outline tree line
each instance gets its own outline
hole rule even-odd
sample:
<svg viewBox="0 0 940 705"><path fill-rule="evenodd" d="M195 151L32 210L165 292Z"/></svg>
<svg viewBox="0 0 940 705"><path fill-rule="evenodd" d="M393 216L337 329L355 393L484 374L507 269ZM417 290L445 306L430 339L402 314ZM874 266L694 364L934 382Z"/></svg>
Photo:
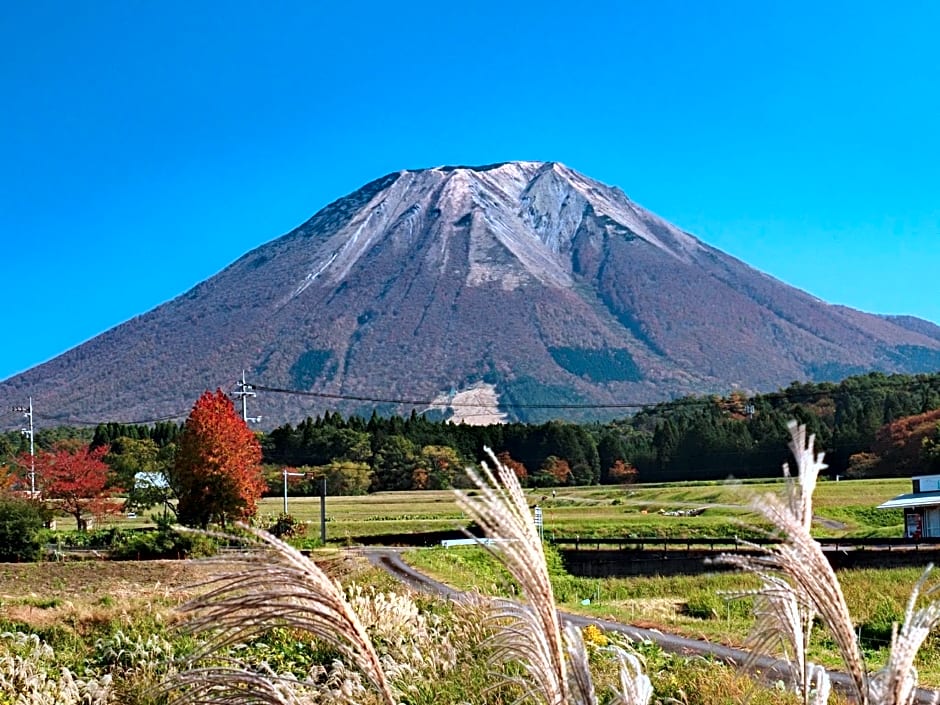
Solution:
<svg viewBox="0 0 940 705"><path fill-rule="evenodd" d="M414 412L408 417L346 417L330 412L294 425L286 424L264 435L261 445L266 463L319 467L338 460L364 464L372 474L370 490L447 486L452 463L439 455L436 469L429 456L449 448L460 463L484 460L486 446L516 464L517 472L529 485L590 484L635 480L642 482L777 477L786 458L787 422L794 418L816 434L818 447L825 451L831 475L888 476L940 471L937 460L940 455L940 375L889 375L873 373L834 383L796 383L775 392L750 396L738 392L725 396L689 397L650 406L629 417L605 423L575 424L557 420L541 424L457 425L428 419Z"/></svg>
<svg viewBox="0 0 940 705"><path fill-rule="evenodd" d="M786 460L787 420L796 419L817 435L817 447L825 451L830 473L855 477L940 473L940 375L889 375L873 373L834 383L797 383L768 394L689 397L650 406L631 416L606 423L575 424L559 420L538 424L513 423L487 426L453 424L414 413L406 417L372 415L369 419L329 412L262 433L250 432L221 391L198 400L193 413L210 405L227 419L219 431L237 445L251 445L264 482L241 478L254 492L281 494L285 468L290 469L290 494L316 494L325 479L328 494L353 494L386 490L441 489L462 484L464 466L485 460L488 447L529 486L775 477ZM106 486L86 490L98 504L103 492L120 488L127 494L129 506L167 505L167 486L151 479L165 476L176 499L173 510L193 514L186 519L198 525L227 515L206 513L206 486L218 495L217 479L194 478L189 491L179 469L186 458L191 470L213 455L205 437L193 446L193 414L184 425L164 422L151 425L101 424L92 431L62 427L37 432L37 458L47 479L66 463L62 453L86 453L74 462L99 484L106 475ZM23 473L26 439L17 433L0 434L0 465ZM69 512L80 521L81 507ZM185 490L191 503L178 497ZM224 491L237 495L244 487Z"/></svg>
<svg viewBox="0 0 940 705"><path fill-rule="evenodd" d="M305 479L291 479L290 493L314 492L314 483L326 476L330 493L355 493L384 490L443 488L461 482L463 465L486 459L485 448L492 448L530 486L638 481L643 482L776 477L786 457L787 421L793 418L807 425L826 454L831 475L887 476L939 471L940 375L889 375L873 373L834 383L797 383L768 394L690 397L649 406L632 416L604 423L575 424L562 421L533 424L514 423L486 426L452 424L413 413L409 416L346 417L332 412L281 426L259 436L271 492L280 492L280 467L287 466L307 472ZM150 452L173 445L179 427L173 424L127 427L109 423L96 428L91 446L110 444L116 467L141 456L139 443L151 443Z"/></svg>

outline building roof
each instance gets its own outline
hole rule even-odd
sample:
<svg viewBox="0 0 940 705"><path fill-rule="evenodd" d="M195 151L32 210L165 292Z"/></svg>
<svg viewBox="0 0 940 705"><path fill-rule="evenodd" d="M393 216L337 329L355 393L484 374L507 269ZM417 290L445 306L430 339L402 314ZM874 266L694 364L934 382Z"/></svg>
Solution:
<svg viewBox="0 0 940 705"><path fill-rule="evenodd" d="M932 492L910 493L900 495L877 506L877 508L882 509L923 507L930 506L940 506L940 491L930 491Z"/></svg>

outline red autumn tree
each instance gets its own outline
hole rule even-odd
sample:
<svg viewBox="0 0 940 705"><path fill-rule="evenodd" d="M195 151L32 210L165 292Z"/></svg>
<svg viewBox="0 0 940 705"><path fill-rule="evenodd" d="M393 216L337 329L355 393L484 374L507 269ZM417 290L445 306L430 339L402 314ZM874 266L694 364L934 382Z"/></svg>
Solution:
<svg viewBox="0 0 940 705"><path fill-rule="evenodd" d="M496 458L499 463L513 471L520 483L525 483L528 476L528 471L524 464L513 459L507 451L503 451L496 456Z"/></svg>
<svg viewBox="0 0 940 705"><path fill-rule="evenodd" d="M540 469L541 473L553 480L553 484L564 485L570 481L572 472L569 464L567 460L559 458L551 454L543 463Z"/></svg>
<svg viewBox="0 0 940 705"><path fill-rule="evenodd" d="M909 476L924 472L926 462L923 456L923 449L926 440L932 437L940 420L940 409L916 415L900 418L882 427L877 431L872 449L880 458L877 470L880 474L895 476Z"/></svg>
<svg viewBox="0 0 940 705"><path fill-rule="evenodd" d="M121 513L121 503L112 501L111 495L121 489L109 485L110 468L103 460L109 449L105 445L92 450L85 446L74 447L68 444L57 444L52 451L42 451L35 456L35 470L42 497L52 510L64 512L75 518L78 530L85 530L87 523L83 516L90 514L96 516Z"/></svg>
<svg viewBox="0 0 940 705"><path fill-rule="evenodd" d="M197 400L180 436L177 453L170 480L178 498L177 512L179 521L186 525L206 528L210 522L217 522L224 527L229 520L250 518L256 514L258 500L266 487L262 472L260 443L237 412L231 400L220 389L214 393L207 391Z"/></svg>
<svg viewBox="0 0 940 705"><path fill-rule="evenodd" d="M623 484L632 484L637 480L638 472L636 468L620 459L617 459L608 471L608 478L612 483Z"/></svg>
<svg viewBox="0 0 940 705"><path fill-rule="evenodd" d="M7 497L12 497L15 489L20 481L19 476L15 469L9 465L0 465L0 498Z"/></svg>

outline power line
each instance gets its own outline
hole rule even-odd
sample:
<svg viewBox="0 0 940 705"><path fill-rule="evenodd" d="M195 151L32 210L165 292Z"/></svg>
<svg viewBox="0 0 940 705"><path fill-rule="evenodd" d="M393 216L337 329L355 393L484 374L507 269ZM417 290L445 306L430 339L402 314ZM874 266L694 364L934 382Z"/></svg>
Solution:
<svg viewBox="0 0 940 705"><path fill-rule="evenodd" d="M437 408L479 408L488 406L483 404L464 402L443 402L425 399L389 398L360 395L349 395L274 387L257 384L251 384L253 390L281 394L310 397L342 401L352 401L376 403L386 403ZM563 410L596 409L642 409L673 404L686 406L699 404L706 405L720 404L726 397L721 397L717 400L710 396L689 397L651 402L638 402L534 404L499 402L499 408L525 409L559 409ZM830 390L793 390L783 389L770 392L754 393L743 398L749 400L758 397L769 400L778 399L788 399L791 395L801 398L824 398L847 394L857 394L859 390L855 391L837 388ZM888 389L923 387L929 381L913 379L902 385L890 385ZM877 390L863 390L868 394ZM792 402L799 403L799 399Z"/></svg>
<svg viewBox="0 0 940 705"><path fill-rule="evenodd" d="M442 402L432 399L415 399L360 395L350 395L300 390L248 383L243 374L242 380L236 383L233 395L243 401L243 417L250 421L260 420L260 416L247 419L246 396L256 396L257 391L341 401L394 404L410 406L424 406L445 411L449 408L482 409L489 405L466 402ZM522 403L500 402L497 407L504 409L589 410L594 409L651 409L673 405L680 407L721 404L727 397L715 399L713 395L697 397L691 396L667 400L640 402L529 404ZM744 396L746 400L761 398L768 401L785 400L800 403L806 400L857 394L863 392L867 394L902 389L932 388L940 379L932 380L928 374L927 379L907 379L902 383L886 384L875 389L855 390L836 388L823 390L783 389L767 392L760 392ZM187 410L158 417L126 421L98 420L71 417L63 415L35 414L38 418L64 425L96 426L101 424L114 423L125 425L145 425L183 419L191 412Z"/></svg>
<svg viewBox="0 0 940 705"><path fill-rule="evenodd" d="M417 406L426 406L446 408L453 407L479 408L489 406L482 403L446 402L424 399L411 399L389 398L335 394L264 386L255 384L252 389L274 393L321 398L344 401L356 401L378 403L388 403ZM662 402L622 403L562 404L527 404L505 403L500 402L499 406L505 408L567 409L620 408L638 408L655 405Z"/></svg>

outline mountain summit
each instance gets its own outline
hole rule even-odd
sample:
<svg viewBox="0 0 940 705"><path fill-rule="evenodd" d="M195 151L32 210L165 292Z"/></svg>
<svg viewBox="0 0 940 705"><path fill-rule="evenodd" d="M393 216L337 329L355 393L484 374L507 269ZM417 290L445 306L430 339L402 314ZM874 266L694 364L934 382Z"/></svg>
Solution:
<svg viewBox="0 0 940 705"><path fill-rule="evenodd" d="M558 163L512 162L478 167L442 167L389 174L332 203L295 230L252 251L185 294L103 334L42 365L0 383L0 398L15 404L30 394L45 416L63 422L149 420L186 412L206 388L231 389L244 368L250 383L271 389L252 400L250 412L264 414L266 427L329 410L353 412L425 410L429 405L395 403L433 400L468 420L491 418L608 417L625 412L616 405L653 402L685 394L773 389L795 380L837 379L870 370L916 372L940 369L940 328L918 318L877 316L829 304L748 267L633 203L621 190L604 185ZM301 391L307 395L273 393L272 389ZM599 406L591 409L562 410L569 405Z"/></svg>

